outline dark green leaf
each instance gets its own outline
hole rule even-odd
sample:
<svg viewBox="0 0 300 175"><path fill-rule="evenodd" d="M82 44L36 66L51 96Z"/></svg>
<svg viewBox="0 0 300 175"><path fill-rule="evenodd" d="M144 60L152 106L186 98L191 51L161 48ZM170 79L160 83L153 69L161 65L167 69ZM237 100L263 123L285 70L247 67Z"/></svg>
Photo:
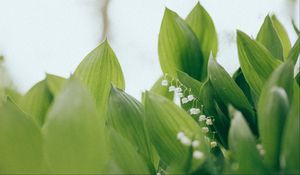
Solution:
<svg viewBox="0 0 300 175"><path fill-rule="evenodd" d="M284 131L282 141L281 156L280 163L283 170L284 168L284 173L287 174L299 174L300 172L299 163L300 165L300 157L298 156L300 153L300 142L299 135L300 131L299 127L300 119L300 108L299 110L300 102L300 92L299 86L294 83L294 93L292 102L291 107L288 114L286 123L284 127Z"/></svg>
<svg viewBox="0 0 300 175"><path fill-rule="evenodd" d="M145 97L146 123L147 130L149 131L150 138L162 160L168 164L173 162L177 162L188 154L188 147L182 144L177 138L177 134L180 132L184 132L186 136L192 139L196 139L200 141L199 149L203 152L206 158L208 152L208 148L206 144L200 128L197 124L184 110L177 106L171 101L165 98L155 94L151 92L146 92ZM202 160L197 164L199 165L204 162Z"/></svg>
<svg viewBox="0 0 300 175"><path fill-rule="evenodd" d="M203 56L200 50L199 43L196 36L192 30L184 20L179 17L176 13L166 8L164 14L160 30L159 36L158 49L160 64L163 72L175 77L176 75L176 71L180 70L186 73L190 76L198 80L204 79L206 75L206 71L205 62Z"/></svg>
<svg viewBox="0 0 300 175"><path fill-rule="evenodd" d="M300 38L299 36L295 43L291 50L290 50L289 54L287 58L287 60L291 60L289 61L293 62L294 66L297 62L298 59L299 61L300 46Z"/></svg>
<svg viewBox="0 0 300 175"><path fill-rule="evenodd" d="M258 106L258 121L260 134L260 138L263 146L266 152L264 159L265 163L273 170L279 170L279 160L281 141L284 124L286 120L287 115L289 108L289 102L292 98L293 90L293 82L294 84L293 75L293 65L288 62L281 65L272 73L263 90L259 99Z"/></svg>
<svg viewBox="0 0 300 175"><path fill-rule="evenodd" d="M144 108L141 103L132 97L121 90L114 87L112 87L110 92L109 103L108 111L109 115L108 121L110 126L118 133L129 141L138 150L139 154L141 154L145 161L148 161L149 168L154 172L153 159L151 149L151 145L147 134L144 126L145 114Z"/></svg>
<svg viewBox="0 0 300 175"><path fill-rule="evenodd" d="M213 87L216 91L216 93L219 99L227 106L231 104L236 108L240 110L244 113L244 115L252 130L252 131L256 132L256 120L253 109L243 92L234 81L230 76L214 59L210 59L209 61L209 65L208 69L209 75L210 80Z"/></svg>

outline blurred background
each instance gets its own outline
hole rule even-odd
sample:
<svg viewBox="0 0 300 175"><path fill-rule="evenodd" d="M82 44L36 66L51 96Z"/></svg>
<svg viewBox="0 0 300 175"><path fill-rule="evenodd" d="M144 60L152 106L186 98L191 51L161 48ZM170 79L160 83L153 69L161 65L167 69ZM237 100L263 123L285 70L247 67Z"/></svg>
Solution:
<svg viewBox="0 0 300 175"><path fill-rule="evenodd" d="M85 56L102 41L106 35L117 56L122 67L126 82L126 91L139 99L142 91L149 89L162 73L159 65L157 49L159 29L165 6L175 11L184 19L198 1L194 0L0 0L0 54L5 57L4 67L6 71L0 70L0 74L6 74L14 80L13 85L24 94L34 83L44 78L46 72L66 77L70 75ZM219 37L219 50L217 58L229 73L233 73L238 68L238 60L235 39L235 30L239 29L255 37L264 19L267 14L275 14L287 29L292 43L296 41L296 35L293 30L291 20L293 19L299 28L299 0L201 0L200 2L209 13L214 21ZM4 79L0 81L10 81Z"/></svg>

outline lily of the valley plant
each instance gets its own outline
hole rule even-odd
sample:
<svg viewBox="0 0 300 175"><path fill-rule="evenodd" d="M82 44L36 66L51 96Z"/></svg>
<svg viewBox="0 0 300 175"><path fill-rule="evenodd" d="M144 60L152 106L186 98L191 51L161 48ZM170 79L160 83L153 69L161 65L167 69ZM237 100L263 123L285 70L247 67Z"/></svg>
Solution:
<svg viewBox="0 0 300 175"><path fill-rule="evenodd" d="M33 173L120 174L150 174L154 175L173 174L230 174L234 173L247 174L300 174L299 99L299 73L296 65L300 53L299 30L295 27L298 37L296 43L291 43L285 28L274 15L266 16L256 37L251 37L241 31L236 32L237 49L240 67L231 77L217 61L218 43L216 30L211 18L199 2L184 20L169 8L165 10L159 35L158 50L160 62L163 74L150 90L143 93L140 101L125 93L125 82L120 65L115 54L106 40L89 53L78 66L70 78L65 78L50 74L43 80L34 85L26 94L22 95L1 81L0 88L0 174Z"/></svg>

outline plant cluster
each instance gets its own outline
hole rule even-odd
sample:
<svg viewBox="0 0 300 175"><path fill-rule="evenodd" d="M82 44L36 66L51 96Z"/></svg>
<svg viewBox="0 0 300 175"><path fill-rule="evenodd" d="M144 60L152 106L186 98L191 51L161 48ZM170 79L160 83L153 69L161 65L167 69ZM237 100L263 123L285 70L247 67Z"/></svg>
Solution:
<svg viewBox="0 0 300 175"><path fill-rule="evenodd" d="M159 36L158 50L161 67L164 73L149 91L143 93L141 102L126 93L124 77L116 56L106 40L86 56L69 78L48 74L45 79L37 83L24 96L8 86L0 85L0 174L26 173L127 174L191 174L230 174L234 173L247 174L300 174L299 99L299 73L295 69L300 50L299 32L295 26L298 37L297 41L292 45L283 26L274 15L266 17L255 39L241 31L237 31L237 44L240 67L232 76L225 71L215 59L218 49L217 33L211 18L205 9L198 3L184 20L169 9L165 9Z"/></svg>

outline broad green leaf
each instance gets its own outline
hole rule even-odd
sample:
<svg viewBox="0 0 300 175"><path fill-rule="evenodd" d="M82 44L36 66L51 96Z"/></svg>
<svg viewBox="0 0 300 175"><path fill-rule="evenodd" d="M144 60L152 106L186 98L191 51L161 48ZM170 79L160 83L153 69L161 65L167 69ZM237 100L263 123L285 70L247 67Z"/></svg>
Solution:
<svg viewBox="0 0 300 175"><path fill-rule="evenodd" d="M235 82L243 92L247 98L249 102L253 107L254 105L254 100L252 96L251 89L245 78L241 69L242 68L238 68L238 70L234 73L232 77Z"/></svg>
<svg viewBox="0 0 300 175"><path fill-rule="evenodd" d="M62 77L50 74L47 74L46 76L46 80L48 88L51 93L54 97L57 96L65 84L66 83L66 79Z"/></svg>
<svg viewBox="0 0 300 175"><path fill-rule="evenodd" d="M27 116L14 104L8 99L2 106L0 104L0 174L24 174L47 173L46 165L44 159L42 144L42 135L39 126L33 121L31 117Z"/></svg>
<svg viewBox="0 0 300 175"><path fill-rule="evenodd" d="M174 12L166 8L164 14L160 29L158 45L158 51L160 63L163 72L175 77L177 69L186 73L190 76L198 80L204 79L206 76L206 70L204 58L200 50L199 43L196 36L192 30L185 21L181 18Z"/></svg>
<svg viewBox="0 0 300 175"><path fill-rule="evenodd" d="M174 96L174 94L175 93L171 92L168 91L168 87L164 86L161 85L163 79L164 81L165 77L166 76L161 76L155 83L151 88L150 91L158 94L167 98L171 100L173 100ZM170 83L170 80L168 80L168 83Z"/></svg>
<svg viewBox="0 0 300 175"><path fill-rule="evenodd" d="M242 91L230 76L214 59L210 59L208 69L210 82L215 90L218 98L227 106L230 104L244 113L245 118L249 124L252 131L256 132L256 120L253 109L247 98Z"/></svg>
<svg viewBox="0 0 300 175"><path fill-rule="evenodd" d="M147 162L138 153L136 147L132 145L129 141L116 132L112 130L111 129L109 136L111 141L112 149L112 153L111 162L109 162L109 166L106 171L105 173L112 174L146 174L155 174L155 172L151 172L148 167Z"/></svg>
<svg viewBox="0 0 300 175"><path fill-rule="evenodd" d="M300 71L299 71L296 76L295 79L299 87L300 85Z"/></svg>
<svg viewBox="0 0 300 175"><path fill-rule="evenodd" d="M152 163L153 161L150 141L145 129L144 123L145 117L145 112L144 108L141 103L132 97L121 90L113 87L111 89L109 100L108 115L109 113L108 123L114 130L129 141L138 151L138 152L142 157L148 163L150 170L152 167L152 171L154 171L154 167Z"/></svg>
<svg viewBox="0 0 300 175"><path fill-rule="evenodd" d="M177 71L177 76L179 81L188 88L189 88L191 89L191 93L197 97L199 97L200 93L200 91L202 84L200 81L196 80L188 75L188 74L185 73L180 71Z"/></svg>
<svg viewBox="0 0 300 175"><path fill-rule="evenodd" d="M260 97L258 104L258 121L260 134L260 138L263 146L266 152L264 159L264 161L271 169L275 170L279 170L279 161L281 141L284 126L289 108L289 102L292 98L293 90L293 82L294 84L293 75L293 65L287 62L281 65L274 71L265 85Z"/></svg>
<svg viewBox="0 0 300 175"><path fill-rule="evenodd" d="M61 92L59 96L56 97L52 107L47 116L47 120L44 125L43 130L45 149L53 173L69 173L76 174L97 173L101 173L107 158L106 153L108 152L105 141L104 122L104 118L98 116L96 106L92 97L86 89L77 80L70 80Z"/></svg>
<svg viewBox="0 0 300 175"><path fill-rule="evenodd" d="M184 110L177 106L171 101L161 96L155 94L151 92L146 92L145 97L146 122L146 126L150 136L152 142L161 158L165 163L169 164L173 162L177 162L183 157L188 154L188 147L182 144L177 138L177 134L180 132L184 132L186 136L192 139L198 139L201 143L199 148L207 157L208 149L203 136L200 128L197 124ZM200 160L199 164L203 163L203 160Z"/></svg>
<svg viewBox="0 0 300 175"><path fill-rule="evenodd" d="M211 51L214 57L215 57L217 53L218 46L218 42L216 30L213 21L207 11L201 6L199 2L198 2L191 12L189 14L186 19L187 24L191 27L193 31L196 35L199 42L200 48L203 54L203 55L205 62L205 67L206 69L207 65Z"/></svg>
<svg viewBox="0 0 300 175"><path fill-rule="evenodd" d="M97 107L99 111L105 113L107 108L107 103L110 90L112 84L121 89L125 89L125 84L123 74L120 66L116 56L112 49L108 43L106 39L105 41L88 54L79 65L76 69L75 73L74 73L76 77L79 77L82 81L88 88L96 101Z"/></svg>
<svg viewBox="0 0 300 175"><path fill-rule="evenodd" d="M257 35L257 41L258 41L262 44L271 52L274 57L279 59L282 60L283 60L283 47L281 41L277 32L275 28L269 15L267 15Z"/></svg>
<svg viewBox="0 0 300 175"><path fill-rule="evenodd" d="M300 102L300 92L299 86L294 83L294 97L292 102L284 129L282 140L281 156L280 163L284 173L287 174L299 174L300 172L299 163L300 165L300 157L296 155L300 155L300 142L299 135L300 131L299 127L300 119L300 108L299 110Z"/></svg>
<svg viewBox="0 0 300 175"><path fill-rule="evenodd" d="M265 49L261 44L256 41L252 39L244 33L240 31L237 31L237 41L239 60L241 67L242 70L247 81L249 85L253 90L256 95L259 95L265 82L273 71L281 62L273 57L268 50Z"/></svg>
<svg viewBox="0 0 300 175"><path fill-rule="evenodd" d="M34 118L39 125L43 125L43 124L45 120L46 114L50 105L52 101L53 97L47 86L47 84L46 80L42 80L35 85L21 98L19 103L22 110L27 113Z"/></svg>
<svg viewBox="0 0 300 175"><path fill-rule="evenodd" d="M277 16L273 15L271 17L272 23L277 33L282 45L283 49L283 53L284 59L286 59L291 48L291 44L287 33L284 27L276 17Z"/></svg>
<svg viewBox="0 0 300 175"><path fill-rule="evenodd" d="M205 115L209 116L213 116L215 120L213 124L214 128L216 131L218 136L217 138L222 145L226 148L228 148L227 139L228 141L228 134L230 123L230 119L225 115L223 113L219 108L219 107L215 99L216 93L209 79L202 85L200 92L200 96L199 98L200 102L203 106L204 112Z"/></svg>
<svg viewBox="0 0 300 175"><path fill-rule="evenodd" d="M294 65L296 64L299 59L300 49L300 38L299 36L291 50L290 51L288 56L287 59L288 60L292 61Z"/></svg>
<svg viewBox="0 0 300 175"><path fill-rule="evenodd" d="M232 111L233 118L231 121L231 125L229 133L229 146L232 152L232 153L238 164L238 168L236 173L245 174L267 174L267 172L262 162L262 158L259 154L257 149L256 148L256 143L255 138L251 132L251 131L246 122L241 112L237 111Z"/></svg>

